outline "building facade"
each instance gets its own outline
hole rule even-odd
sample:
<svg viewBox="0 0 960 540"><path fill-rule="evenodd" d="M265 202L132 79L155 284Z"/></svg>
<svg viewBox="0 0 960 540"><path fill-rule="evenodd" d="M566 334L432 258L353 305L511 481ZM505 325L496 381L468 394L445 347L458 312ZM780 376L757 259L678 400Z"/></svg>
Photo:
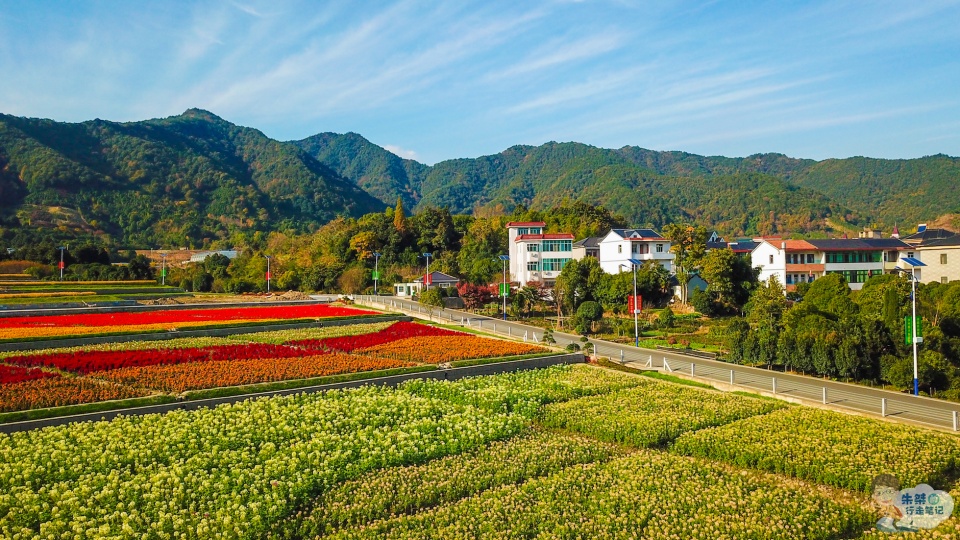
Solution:
<svg viewBox="0 0 960 540"><path fill-rule="evenodd" d="M670 250L671 245L670 241L651 229L612 229L598 242L599 262L602 269L607 273L614 274L624 270L620 266L626 266L630 270L630 259L645 261L652 260L664 267L667 271L672 272L674 255Z"/></svg>
<svg viewBox="0 0 960 540"><path fill-rule="evenodd" d="M825 239L817 240L786 240L767 238L755 240L758 244L751 253L752 265L761 269L760 280L765 281L775 275L788 292L795 290L797 285L813 281L828 274L842 274L852 290L859 290L870 277L894 271L900 259L907 256L912 248L901 240L892 238Z"/></svg>
<svg viewBox="0 0 960 540"><path fill-rule="evenodd" d="M521 287L530 282L536 281L544 283L548 287L553 286L562 269L573 257L573 234L567 233L544 234L545 222L508 222L509 269L511 281L519 283Z"/></svg>

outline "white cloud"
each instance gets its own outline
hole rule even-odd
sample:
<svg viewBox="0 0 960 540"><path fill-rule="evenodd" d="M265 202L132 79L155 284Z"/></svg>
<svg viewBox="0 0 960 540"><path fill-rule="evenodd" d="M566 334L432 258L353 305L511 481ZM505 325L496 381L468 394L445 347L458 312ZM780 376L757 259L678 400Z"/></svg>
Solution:
<svg viewBox="0 0 960 540"><path fill-rule="evenodd" d="M396 155L402 158L414 160L418 160L418 156L416 152L412 150L407 150L395 145L388 145L383 145L383 148Z"/></svg>

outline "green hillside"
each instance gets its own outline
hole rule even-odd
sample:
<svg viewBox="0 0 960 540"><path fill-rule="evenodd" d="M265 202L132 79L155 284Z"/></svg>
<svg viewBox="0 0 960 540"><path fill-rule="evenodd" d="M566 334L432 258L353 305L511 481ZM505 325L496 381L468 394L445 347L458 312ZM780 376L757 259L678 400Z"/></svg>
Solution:
<svg viewBox="0 0 960 540"><path fill-rule="evenodd" d="M911 227L920 222L932 221L942 215L960 210L960 158L952 157L943 154L908 160L888 160L857 157L839 160L829 159L814 164L794 176L791 181L797 185L816 190L830 197L839 203L857 210L863 214L872 216L889 226L895 223L906 224Z"/></svg>
<svg viewBox="0 0 960 540"><path fill-rule="evenodd" d="M179 116L131 123L117 123L97 120L73 124L0 115L0 208L7 228L70 236L93 235L120 245L154 246L202 245L234 235L275 230L310 231L340 215L357 216L384 208L381 203L295 145L273 140L254 129L237 126L205 111L190 110ZM62 213L61 208L71 209L78 218L56 221L48 218Z"/></svg>

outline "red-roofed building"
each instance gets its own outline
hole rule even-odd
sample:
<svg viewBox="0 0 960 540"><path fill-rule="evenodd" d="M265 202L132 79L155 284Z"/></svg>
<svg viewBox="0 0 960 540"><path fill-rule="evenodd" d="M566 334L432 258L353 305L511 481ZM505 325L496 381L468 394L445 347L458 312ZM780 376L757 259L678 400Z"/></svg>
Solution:
<svg viewBox="0 0 960 540"><path fill-rule="evenodd" d="M544 233L545 222L508 222L509 267L511 280L523 286L532 281L539 281L548 286L552 286L563 267L572 259L572 246L575 235L568 233Z"/></svg>

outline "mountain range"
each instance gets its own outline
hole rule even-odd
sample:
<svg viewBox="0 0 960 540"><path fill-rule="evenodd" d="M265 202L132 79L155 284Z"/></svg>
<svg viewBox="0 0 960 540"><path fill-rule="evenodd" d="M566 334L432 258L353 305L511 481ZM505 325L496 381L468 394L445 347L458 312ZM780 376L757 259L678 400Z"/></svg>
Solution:
<svg viewBox="0 0 960 540"><path fill-rule="evenodd" d="M632 146L608 150L574 142L512 147L494 155L444 161L431 166L400 157L354 133L321 133L299 141L275 141L254 128L237 126L204 110L193 109L169 118L123 123L96 120L74 123L0 115L0 222L4 239L47 233L62 237L95 236L111 244L126 246L200 246L229 241L237 235L277 230L306 234L338 216L356 217L402 201L407 211L444 206L454 213L511 210L517 205L546 209L568 199L598 204L624 216L632 225L660 227L675 220L692 220L731 236L761 234L836 235L867 224L906 228L960 210L960 159L942 154L904 161L858 157L817 161L770 153L737 158L654 151Z"/></svg>

